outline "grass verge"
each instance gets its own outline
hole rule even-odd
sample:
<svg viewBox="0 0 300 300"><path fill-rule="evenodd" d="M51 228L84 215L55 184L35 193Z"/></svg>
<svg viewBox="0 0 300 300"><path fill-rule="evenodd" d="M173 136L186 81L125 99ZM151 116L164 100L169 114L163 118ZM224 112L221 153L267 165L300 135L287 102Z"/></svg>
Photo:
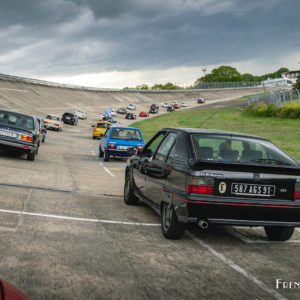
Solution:
<svg viewBox="0 0 300 300"><path fill-rule="evenodd" d="M240 108L229 108L227 109L204 109L192 111L177 111L165 114L141 121L135 122L130 126L140 128L146 141L147 141L158 131L162 128L172 127L197 128L212 129L230 131L251 134L267 138L271 140L290 155L298 161L300 161L300 131L300 119L283 119L272 117L264 118L250 115L245 111Z"/></svg>

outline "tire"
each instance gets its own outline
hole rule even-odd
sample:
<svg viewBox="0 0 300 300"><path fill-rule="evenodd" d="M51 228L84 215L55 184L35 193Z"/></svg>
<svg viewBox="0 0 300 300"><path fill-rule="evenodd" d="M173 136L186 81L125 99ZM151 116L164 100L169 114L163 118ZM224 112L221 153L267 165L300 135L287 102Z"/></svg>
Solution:
<svg viewBox="0 0 300 300"><path fill-rule="evenodd" d="M130 172L126 172L124 188L124 202L128 205L136 205L139 201L139 200L134 193L134 184L132 178L129 173Z"/></svg>
<svg viewBox="0 0 300 300"><path fill-rule="evenodd" d="M36 152L36 151L32 152L31 152L27 154L27 160L30 161L34 161L35 160Z"/></svg>
<svg viewBox="0 0 300 300"><path fill-rule="evenodd" d="M95 135L94 137L93 135L93 139L96 139Z"/></svg>
<svg viewBox="0 0 300 300"><path fill-rule="evenodd" d="M264 228L265 232L270 240L277 241L285 241L289 239L290 239L294 232L295 227L291 226L265 226Z"/></svg>
<svg viewBox="0 0 300 300"><path fill-rule="evenodd" d="M183 236L186 227L184 223L178 221L173 205L169 203L163 203L161 213L161 224L162 232L165 238L170 239L179 239Z"/></svg>
<svg viewBox="0 0 300 300"><path fill-rule="evenodd" d="M40 144L38 144L35 152L36 156L38 153Z"/></svg>
<svg viewBox="0 0 300 300"><path fill-rule="evenodd" d="M105 150L104 153L104 161L108 162L110 157L110 156L107 152L107 150Z"/></svg>
<svg viewBox="0 0 300 300"><path fill-rule="evenodd" d="M45 135L42 140L42 143L46 142L45 141L46 135Z"/></svg>
<svg viewBox="0 0 300 300"><path fill-rule="evenodd" d="M101 149L101 147L99 147L99 157L103 157L104 155L104 153Z"/></svg>

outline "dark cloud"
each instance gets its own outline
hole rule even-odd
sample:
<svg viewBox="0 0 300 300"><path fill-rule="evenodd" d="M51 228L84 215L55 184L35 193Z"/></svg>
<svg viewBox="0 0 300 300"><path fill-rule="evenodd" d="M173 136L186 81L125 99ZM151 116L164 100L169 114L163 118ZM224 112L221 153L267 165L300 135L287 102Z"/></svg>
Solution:
<svg viewBox="0 0 300 300"><path fill-rule="evenodd" d="M183 0L148 1L144 0L71 0L53 0L49 1L29 0L23 1L1 0L0 5L0 72L4 73L37 77L41 75L78 74L86 72L98 72L112 70L123 70L162 69L183 66L200 66L206 64L224 64L228 62L253 59L272 55L275 59L285 51L300 51L299 24L300 4L295 0L282 1L278 0L253 1L243 0L213 0L209 1Z"/></svg>

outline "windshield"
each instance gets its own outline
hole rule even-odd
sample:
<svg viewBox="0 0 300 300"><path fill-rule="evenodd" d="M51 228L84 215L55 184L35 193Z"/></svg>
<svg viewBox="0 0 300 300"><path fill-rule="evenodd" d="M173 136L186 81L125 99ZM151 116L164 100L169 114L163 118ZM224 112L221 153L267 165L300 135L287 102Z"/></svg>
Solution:
<svg viewBox="0 0 300 300"><path fill-rule="evenodd" d="M299 166L299 164L282 151L282 150L269 141L252 138L226 136L220 135L192 134L192 142L196 158L200 160L209 161L213 161L256 164L289 166Z"/></svg>
<svg viewBox="0 0 300 300"><path fill-rule="evenodd" d="M111 139L124 140L131 140L142 141L141 135L140 134L138 130L133 129L115 128L114 128L112 132L110 137Z"/></svg>
<svg viewBox="0 0 300 300"><path fill-rule="evenodd" d="M5 125L10 125L26 129L33 130L34 128L34 121L32 117L24 115L20 115L12 112L7 112L1 111L0 114L0 124Z"/></svg>

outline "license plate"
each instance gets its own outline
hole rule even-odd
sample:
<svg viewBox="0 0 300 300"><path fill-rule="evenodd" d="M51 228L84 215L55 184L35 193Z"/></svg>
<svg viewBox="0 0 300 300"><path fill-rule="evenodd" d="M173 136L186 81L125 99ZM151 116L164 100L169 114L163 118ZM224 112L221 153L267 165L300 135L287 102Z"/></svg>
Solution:
<svg viewBox="0 0 300 300"><path fill-rule="evenodd" d="M275 194L275 189L276 189L274 185L268 185L252 184L236 183L232 183L231 188L231 193L237 195L246 195L255 196L255 195L268 197L276 195Z"/></svg>
<svg viewBox="0 0 300 300"><path fill-rule="evenodd" d="M127 150L128 146L124 146L120 145L119 147L118 145L118 149L123 150Z"/></svg>
<svg viewBox="0 0 300 300"><path fill-rule="evenodd" d="M66 116L66 119L70 119L70 117Z"/></svg>
<svg viewBox="0 0 300 300"><path fill-rule="evenodd" d="M16 138L17 136L17 134L12 132L0 130L0 135L11 137L12 137Z"/></svg>

